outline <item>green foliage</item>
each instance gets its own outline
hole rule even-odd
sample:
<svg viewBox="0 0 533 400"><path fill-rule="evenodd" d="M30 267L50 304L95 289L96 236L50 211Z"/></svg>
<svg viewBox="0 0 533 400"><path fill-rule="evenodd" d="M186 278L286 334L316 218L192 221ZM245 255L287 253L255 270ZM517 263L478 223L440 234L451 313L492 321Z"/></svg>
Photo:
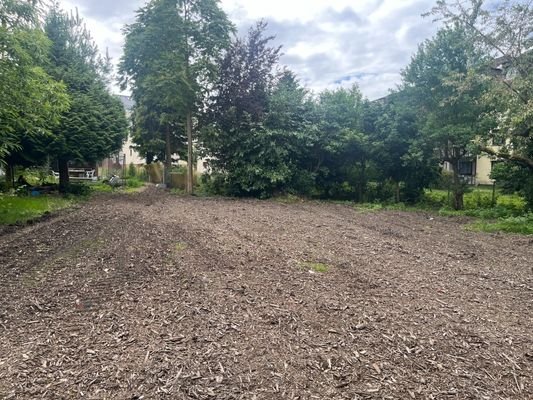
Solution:
<svg viewBox="0 0 533 400"><path fill-rule="evenodd" d="M496 221L488 222L490 221L479 221L470 225L469 228L473 230L487 232L500 232L515 233L525 235L533 235L533 212L522 216L502 218Z"/></svg>
<svg viewBox="0 0 533 400"><path fill-rule="evenodd" d="M395 201L413 204L420 200L426 187L437 180L438 174L437 160L434 155L434 143L425 139L424 132L420 129L417 113L416 101L411 98L409 91L398 91L390 94L384 103L366 103L363 115L364 124L362 129L370 135L372 143L372 159L375 165L378 180L382 182L381 187L392 189ZM382 201L388 198L381 196Z"/></svg>
<svg viewBox="0 0 533 400"><path fill-rule="evenodd" d="M113 192L114 189L108 183L102 182L98 182L94 183L88 184L92 193L109 193Z"/></svg>
<svg viewBox="0 0 533 400"><path fill-rule="evenodd" d="M47 61L47 54L50 44L40 25L39 1L28 1L0 0L0 45L2 53L0 60L0 126L0 163L5 162L12 153L21 149L23 138L43 137L49 134L52 128L58 124L61 113L69 107L69 101L64 84L53 79L44 69Z"/></svg>
<svg viewBox="0 0 533 400"><path fill-rule="evenodd" d="M88 197L91 193L91 188L89 185L82 183L70 183L70 184L66 186L63 190L64 194L77 197Z"/></svg>
<svg viewBox="0 0 533 400"><path fill-rule="evenodd" d="M53 134L45 140L35 143L33 147L40 148L44 154L53 154L59 160L60 184L64 189L68 184L67 162L72 161L97 162L120 148L127 135L128 125L122 103L108 92L106 87L108 67L105 61L98 55L98 50L84 24L82 19L77 15L68 15L54 5L46 17L45 31L51 43L47 68L48 72L57 79L61 79L66 85L71 100L70 109L63 113L60 125L53 130Z"/></svg>
<svg viewBox="0 0 533 400"><path fill-rule="evenodd" d="M187 172L187 168L183 165L173 165L171 169L171 173L186 174Z"/></svg>
<svg viewBox="0 0 533 400"><path fill-rule="evenodd" d="M490 91L476 100L485 105L489 108L484 118L493 126L480 132L478 147L485 152L526 168L533 174L533 70L532 33L533 10L531 1L519 0L496 2L473 0L461 2L439 0L431 12L449 26L459 26L468 34L468 40L476 49L489 56L488 62L475 72L491 81ZM498 139L504 143L500 148L491 147L492 139Z"/></svg>
<svg viewBox="0 0 533 400"><path fill-rule="evenodd" d="M39 217L47 213L69 207L73 204L73 200L68 199L61 197L43 195L35 197L19 197L0 194L0 224L9 224L22 223Z"/></svg>
<svg viewBox="0 0 533 400"><path fill-rule="evenodd" d="M291 178L290 156L296 132L275 128L281 124L289 124L294 108L286 108L286 113L268 114L269 98L273 90L280 93L273 98L276 109L281 109L285 103L292 100L290 84L295 91L299 89L294 77L286 76L275 89L277 75L275 69L279 56L279 50L268 46L271 37L263 37L266 24L260 23L250 31L247 40L237 40L230 48L221 63L218 81L215 86L216 95L213 99L212 109L207 118L209 125L203 132L203 141L208 153L211 157L210 167L214 172L212 187L218 187L228 195L269 197L286 185ZM266 126L269 119L273 127ZM247 70L246 75L239 72Z"/></svg>
<svg viewBox="0 0 533 400"><path fill-rule="evenodd" d="M142 182L139 178L135 177L130 177L126 179L126 186L129 188L139 188L144 186L144 182Z"/></svg>
<svg viewBox="0 0 533 400"><path fill-rule="evenodd" d="M127 176L131 178L132 177L136 177L137 175L137 169L133 163L130 163L128 167Z"/></svg>
<svg viewBox="0 0 533 400"><path fill-rule="evenodd" d="M511 195L507 195L496 192L495 204L493 204L492 188L482 189L477 188L465 194L464 199L465 209L461 211L456 211L452 210L452 203L446 191L442 190L436 190L426 191L420 204L435 209L440 209L440 213L444 215L464 215L482 218L496 218L523 215L527 209L525 199L521 196L515 194Z"/></svg>
<svg viewBox="0 0 533 400"><path fill-rule="evenodd" d="M529 168L519 164L514 164L506 162L502 163L497 163L491 173L491 178L495 180L504 193L512 194L517 192L523 195L526 201L528 210L533 210L533 173Z"/></svg>
<svg viewBox="0 0 533 400"><path fill-rule="evenodd" d="M386 104L365 102L358 88L326 90L313 99L290 71L278 68L279 48L269 46L272 38L264 35L266 24L260 23L250 30L247 38L235 41L221 64L211 108L205 121L202 138L205 156L210 159L211 176L205 179L209 190L228 195L266 197L287 193L315 197L362 201L387 200L394 198L398 201L416 202L438 173L437 161L433 156L433 144L425 143L418 127L415 110L402 93L396 93Z"/></svg>
<svg viewBox="0 0 533 400"><path fill-rule="evenodd" d="M492 193L488 191L478 190L474 190L471 192L466 194L464 200L464 208L468 210L469 209L491 208L493 205Z"/></svg>
<svg viewBox="0 0 533 400"><path fill-rule="evenodd" d="M148 164L155 160L164 160L170 168L172 154L179 153L182 159L186 159L185 145L188 141L185 131L186 116L201 108L205 98L206 92L216 73L216 61L229 42L229 33L234 29L216 0L152 0L137 12L136 21L125 28L126 40L120 66L121 83L124 88L130 86L135 104L133 115L133 138L140 152L147 155Z"/></svg>
<svg viewBox="0 0 533 400"><path fill-rule="evenodd" d="M453 207L458 210L464 208L463 197L465 186L459 175L459 161L472 156L473 147L472 143L479 133L486 128L481 117L486 111L486 105L478 99L486 93L489 85L485 79L472 70L485 62L483 54L471 44L464 29L457 25L440 30L434 38L423 43L409 65L403 72L405 89L413 100L418 109L419 123L424 133L424 141L433 145L438 150L440 162L449 162L453 171Z"/></svg>

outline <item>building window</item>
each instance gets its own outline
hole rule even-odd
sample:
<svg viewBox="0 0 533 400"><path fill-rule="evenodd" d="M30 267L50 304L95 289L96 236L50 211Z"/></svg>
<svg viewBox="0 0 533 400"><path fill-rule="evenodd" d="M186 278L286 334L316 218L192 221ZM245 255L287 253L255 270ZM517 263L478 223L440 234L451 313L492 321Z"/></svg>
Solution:
<svg viewBox="0 0 533 400"><path fill-rule="evenodd" d="M474 170L472 161L459 161L458 170L459 168L459 173L460 175L471 176L473 175L473 170Z"/></svg>

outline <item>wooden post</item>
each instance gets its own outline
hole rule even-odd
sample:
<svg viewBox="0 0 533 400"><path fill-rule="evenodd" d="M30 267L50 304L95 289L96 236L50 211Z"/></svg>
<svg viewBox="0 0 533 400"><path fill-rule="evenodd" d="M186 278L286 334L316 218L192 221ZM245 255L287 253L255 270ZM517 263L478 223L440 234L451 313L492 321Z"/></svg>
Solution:
<svg viewBox="0 0 533 400"><path fill-rule="evenodd" d="M59 188L61 192L65 192L70 183L69 179L68 160L64 159L60 159L58 160L59 172L59 177L60 181Z"/></svg>
<svg viewBox="0 0 533 400"><path fill-rule="evenodd" d="M6 189L13 189L15 185L14 168L15 167L11 164L9 162L6 166L6 176L5 180L6 184Z"/></svg>
<svg viewBox="0 0 533 400"><path fill-rule="evenodd" d="M171 145L170 126L167 126L166 131L165 143L166 142L165 152L164 177L164 183L168 186L166 187L170 187L171 182L170 181L170 174L172 165L172 161L171 157L172 157Z"/></svg>
<svg viewBox="0 0 533 400"><path fill-rule="evenodd" d="M187 172L187 192L189 195L193 194L193 153L192 130L192 116L190 110L187 114L186 127L187 131L188 145L188 149Z"/></svg>

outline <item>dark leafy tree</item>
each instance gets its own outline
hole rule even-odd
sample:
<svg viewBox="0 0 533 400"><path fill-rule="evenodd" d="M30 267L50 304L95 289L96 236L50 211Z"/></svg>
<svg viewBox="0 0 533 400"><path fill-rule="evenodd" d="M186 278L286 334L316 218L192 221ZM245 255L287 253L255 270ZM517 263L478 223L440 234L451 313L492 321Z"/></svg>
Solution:
<svg viewBox="0 0 533 400"><path fill-rule="evenodd" d="M510 176L533 176L533 14L533 8L530 0L506 0L495 4L482 0L459 1L455 0L439 0L430 14L450 25L454 24L459 25L467 32L469 41L487 56L487 64L476 72L491 80L491 91L481 98L491 112L487 113L489 127L479 133L477 145L480 150L496 159L505 161L511 164L508 170L522 169L523 173ZM533 209L533 194L527 198L529 206ZM494 143L502 144L494 147Z"/></svg>
<svg viewBox="0 0 533 400"><path fill-rule="evenodd" d="M276 129L268 129L265 125L269 110L269 100L280 77L280 72L277 70L280 48L270 46L269 42L274 38L263 35L267 24L260 22L250 30L246 39L237 39L228 50L220 65L218 80L214 86L214 95L211 100L210 111L208 117L208 127L204 131L203 140L207 154L210 158L209 164L219 180L223 180L232 194L267 196L280 187L289 179L290 169L286 162L289 150L279 145L283 135ZM276 122L271 114L272 127L276 128Z"/></svg>
<svg viewBox="0 0 533 400"><path fill-rule="evenodd" d="M413 203L421 199L424 190L438 177L438 161L435 157L432 145L426 141L418 125L417 110L406 91L392 93L382 102L365 103L363 114L365 122L363 129L370 136L372 144L371 151L377 173L377 180L382 183L391 182L395 189L395 201Z"/></svg>
<svg viewBox="0 0 533 400"><path fill-rule="evenodd" d="M370 161L370 142L368 136L361 130L363 98L357 86L347 89L341 88L334 90L327 90L319 94L316 109L316 124L317 128L312 153L317 173L317 184L323 196L344 198L354 200L363 200L365 194L369 176L368 171Z"/></svg>
<svg viewBox="0 0 533 400"><path fill-rule="evenodd" d="M52 44L50 50L48 72L56 79L65 83L71 100L70 109L62 115L61 122L48 139L42 143L48 153L57 157L60 176L60 186L63 190L69 184L68 163L72 161L93 162L106 157L120 149L127 133L128 126L124 109L119 99L113 96L107 91L103 74L105 64L99 56L97 49L79 16L63 13L56 4L50 11L46 18L45 31Z"/></svg>
<svg viewBox="0 0 533 400"><path fill-rule="evenodd" d="M53 127L58 124L60 114L68 108L69 101L64 85L51 77L44 69L50 44L45 35L39 22L40 12L40 2L29 1L0 0L0 162L7 164L7 181L8 187L12 182L13 161L17 154L21 152L23 145L33 138L38 138L48 135Z"/></svg>
<svg viewBox="0 0 533 400"><path fill-rule="evenodd" d="M487 83L473 73L473 69L485 61L481 54L470 44L464 30L459 27L440 30L435 37L421 45L409 65L403 73L404 86L413 97L420 117L421 128L425 134L425 142L434 144L438 152L441 162L447 162L451 165L454 178L453 191L454 209L462 209L465 184L460 177L459 164L464 159L473 156L473 142L483 127L481 116L486 112L486 106L479 100L487 89Z"/></svg>

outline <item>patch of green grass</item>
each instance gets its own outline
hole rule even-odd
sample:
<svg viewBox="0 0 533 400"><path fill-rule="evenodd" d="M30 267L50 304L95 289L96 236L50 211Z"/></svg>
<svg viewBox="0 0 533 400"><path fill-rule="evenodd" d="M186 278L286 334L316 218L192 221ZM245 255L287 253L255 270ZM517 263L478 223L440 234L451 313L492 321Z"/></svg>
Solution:
<svg viewBox="0 0 533 400"><path fill-rule="evenodd" d="M513 233L525 235L533 235L533 213L530 213L523 216L503 218L495 221L478 221L468 226L468 229L476 231L489 232L500 232Z"/></svg>
<svg viewBox="0 0 533 400"><path fill-rule="evenodd" d="M328 264L321 263L307 262L303 262L299 265L303 268L305 268L318 273L326 273L330 270L330 266L326 265Z"/></svg>
<svg viewBox="0 0 533 400"><path fill-rule="evenodd" d="M526 214L526 200L517 194L511 195L496 194L496 203L493 207L492 187L481 187L465 194L464 198L465 209L458 211L452 209L449 204L447 190L434 190L426 192L421 202L415 205L371 203L354 204L355 208L362 213L387 210L408 211L421 211L435 213L441 216L454 217L471 217L477 220L465 227L470 230L489 232L507 232L528 235L532 234L533 229L532 214Z"/></svg>
<svg viewBox="0 0 533 400"><path fill-rule="evenodd" d="M49 196L45 195L34 197L19 197L0 194L0 224L12 224L24 222L37 218L45 214L72 206L75 202L74 200L56 196Z"/></svg>
<svg viewBox="0 0 533 400"><path fill-rule="evenodd" d="M186 250L188 246L187 245L186 243L180 242L175 245L175 249L178 253L179 252Z"/></svg>
<svg viewBox="0 0 533 400"><path fill-rule="evenodd" d="M143 191L144 187L145 186L140 186L142 187L126 187L124 190L125 193L128 194L133 194L138 193Z"/></svg>
<svg viewBox="0 0 533 400"><path fill-rule="evenodd" d="M89 188L90 187L92 192L97 193L109 193L113 192L113 189L109 184L101 182L96 182L98 183L93 183L89 184Z"/></svg>
<svg viewBox="0 0 533 400"><path fill-rule="evenodd" d="M285 194L287 195L278 196L273 198L273 201L284 204L295 204L304 202L305 200L304 198L291 194Z"/></svg>
<svg viewBox="0 0 533 400"><path fill-rule="evenodd" d="M508 209L515 215L523 214L526 206L526 202L524 198L516 194L510 195L504 195L497 189L495 199L495 204L493 204L493 199L492 188L479 187L472 190L464 194L464 204L465 210L472 210L487 209L497 207ZM420 204L430 206L436 209L442 208L447 209L451 208L451 203L452 193L448 196L447 190L433 190L425 192Z"/></svg>
<svg viewBox="0 0 533 400"><path fill-rule="evenodd" d="M92 193L112 193L116 191L123 193L136 193L140 191L144 188L144 182L137 178L128 178L124 187L120 187L114 188L107 183L101 182L92 183L88 184Z"/></svg>
<svg viewBox="0 0 533 400"><path fill-rule="evenodd" d="M136 188L136 189L140 188L144 186L144 182L143 181L136 177L130 177L126 179L126 187L129 188Z"/></svg>
<svg viewBox="0 0 533 400"><path fill-rule="evenodd" d="M379 203L357 203L354 205L357 210L358 211L362 213L380 211L384 209L385 207L383 204Z"/></svg>
<svg viewBox="0 0 533 400"><path fill-rule="evenodd" d="M356 210L362 213L382 211L410 211L414 212L419 211L435 211L435 209L424 204L407 205L404 203L393 203L389 204L375 203L357 203L353 206L355 206Z"/></svg>

